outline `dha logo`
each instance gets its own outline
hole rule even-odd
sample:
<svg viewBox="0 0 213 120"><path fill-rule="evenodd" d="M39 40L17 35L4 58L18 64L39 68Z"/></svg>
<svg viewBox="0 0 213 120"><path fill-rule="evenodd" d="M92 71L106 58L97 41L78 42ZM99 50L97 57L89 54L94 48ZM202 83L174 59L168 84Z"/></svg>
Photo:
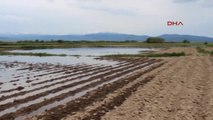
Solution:
<svg viewBox="0 0 213 120"><path fill-rule="evenodd" d="M167 21L167 26L183 26L183 23L180 21Z"/></svg>

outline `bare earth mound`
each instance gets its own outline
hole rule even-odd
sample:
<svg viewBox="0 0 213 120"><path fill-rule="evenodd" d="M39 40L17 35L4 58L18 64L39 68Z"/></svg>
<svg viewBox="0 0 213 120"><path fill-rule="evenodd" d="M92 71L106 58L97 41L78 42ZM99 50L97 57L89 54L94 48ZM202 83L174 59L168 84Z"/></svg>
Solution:
<svg viewBox="0 0 213 120"><path fill-rule="evenodd" d="M175 58L164 58L168 63L144 75L136 81L129 84L117 91L108 95L101 101L97 102L74 114L66 117L65 120L80 120L82 119L87 120L92 119L99 120L97 119L108 120L212 120L213 118L213 58L208 56L199 56L199 55L194 48L174 48L170 51L183 51L192 55L188 56ZM127 89L130 91L128 88L133 88L134 84L143 79L152 76L154 78L145 84L140 86L130 95L119 103L110 104L110 101L114 100L116 96L121 96ZM169 52L169 51L169 49L165 51Z"/></svg>

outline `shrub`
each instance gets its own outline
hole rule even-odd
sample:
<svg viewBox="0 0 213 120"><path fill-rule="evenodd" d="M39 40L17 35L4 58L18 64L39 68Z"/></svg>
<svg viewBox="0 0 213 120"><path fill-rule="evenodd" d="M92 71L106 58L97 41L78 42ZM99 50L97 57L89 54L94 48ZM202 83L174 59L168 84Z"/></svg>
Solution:
<svg viewBox="0 0 213 120"><path fill-rule="evenodd" d="M63 43L65 41L61 40L57 40L57 43Z"/></svg>
<svg viewBox="0 0 213 120"><path fill-rule="evenodd" d="M144 56L149 57L177 57L183 56L187 55L183 52L179 52L177 53L175 52L171 53L167 53L155 54L149 54Z"/></svg>
<svg viewBox="0 0 213 120"><path fill-rule="evenodd" d="M144 42L149 43L164 43L166 41L162 38L158 37L150 37Z"/></svg>
<svg viewBox="0 0 213 120"><path fill-rule="evenodd" d="M188 40L184 40L181 42L186 43L190 43L190 41Z"/></svg>

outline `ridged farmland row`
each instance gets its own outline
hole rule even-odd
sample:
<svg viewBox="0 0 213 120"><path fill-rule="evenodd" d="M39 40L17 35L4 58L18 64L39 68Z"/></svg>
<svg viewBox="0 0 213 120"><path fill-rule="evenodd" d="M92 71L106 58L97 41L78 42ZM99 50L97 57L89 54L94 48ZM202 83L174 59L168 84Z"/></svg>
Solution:
<svg viewBox="0 0 213 120"><path fill-rule="evenodd" d="M48 110L55 110L57 106L59 106L62 104L68 104L86 95L90 92L98 90L109 84L110 86L119 81L125 83L120 85L125 85L135 78L139 77L139 73L141 75L146 72L150 71L155 66L160 63L161 60L152 59L144 58L139 58L135 59L120 60L119 64L113 65L75 65L64 66L62 65L52 65L45 64L42 69L42 65L38 65L37 67L33 68L34 64L21 63L21 65L16 65L17 63L13 63L13 65L2 63L0 63L1 68L2 64L6 66L14 66L11 68L28 75L14 75L14 78L18 78L19 80L14 79L9 83L3 83L1 84L23 83L24 86L14 87L14 86L5 90L0 90L0 120L11 119L11 120L16 119L23 119L27 116L33 116L44 112ZM138 72L142 70L144 72Z"/></svg>

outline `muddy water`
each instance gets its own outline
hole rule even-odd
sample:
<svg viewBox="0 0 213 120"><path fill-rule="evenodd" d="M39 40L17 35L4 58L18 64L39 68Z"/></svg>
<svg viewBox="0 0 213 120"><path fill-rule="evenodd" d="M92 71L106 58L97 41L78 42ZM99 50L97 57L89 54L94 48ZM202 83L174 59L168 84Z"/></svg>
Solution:
<svg viewBox="0 0 213 120"><path fill-rule="evenodd" d="M38 77L34 78L30 76L29 78L33 80L36 79L36 81L29 84L27 83L26 82L27 79L21 78L21 80L16 82L16 84L20 84L25 87L24 90L26 91L31 90L42 87L48 85L58 82L58 80L62 81L64 80L66 80L69 78L59 79L54 81L49 81L52 83L48 83L48 80L58 78L65 76L67 76L67 75L61 74L56 73L56 77L55 75L48 75L40 77ZM76 72L71 72L69 75L70 76L69 79L71 79L76 78L76 79L80 76L82 76L82 71L78 71ZM9 89L15 88L17 87L11 84L13 83L7 82L3 84L5 85L3 86L7 86L4 88ZM13 92L8 92L3 94L3 93L0 92L0 95L5 95L3 96L10 95L20 92L21 91L11 91ZM40 84L37 83L40 82L46 82L47 80L47 83ZM39 85L33 85L32 87L32 84L37 84ZM72 76L71 75L73 74L77 74ZM93 70L92 68L91 66L91 70ZM89 71L88 73L90 73Z"/></svg>
<svg viewBox="0 0 213 120"><path fill-rule="evenodd" d="M29 114L25 116L25 115L19 118L19 117L16 119L21 119L24 117L28 116L35 115L34 113L39 113L44 112L43 109L46 108L44 109L49 109L61 104L64 104L85 94L90 91L94 90L103 85L106 84L113 82L130 75L131 75L138 70L134 70L134 68L137 68L141 66L141 67L147 64L148 61L146 60L142 62L127 63L119 64L118 66L116 65L118 68L114 67L110 68L109 66L109 70L103 70L107 68L102 68L99 66L103 72L99 72L96 74L89 76L92 77L96 75L100 75L107 72L111 71L110 69L115 70L117 69L118 71L111 73L102 77L107 78L108 78L111 80L103 81L104 84L97 85L97 87L95 86L89 88L82 91L80 91L80 94L78 93L71 97L68 97L59 101L52 103L46 105L41 108L40 108L29 115ZM82 84L77 85L73 87L61 90L55 93L51 93L47 95L38 97L38 98L33 100L27 101L26 102L11 106L12 107L5 108L0 112L0 116L13 112L15 112L25 107L27 107L34 104L40 103L45 100L48 99L46 100L53 98L62 94L70 92L70 91L78 89L90 84L94 83L98 81L102 81L102 78L99 77L98 79L94 79L93 81L88 81ZM89 79L88 75L87 77L77 78L77 79L73 81L69 81L63 84L57 84L48 88L45 88L45 89L32 92L29 94L24 95L15 97L1 101L1 104L5 104L9 102L13 102L14 99L21 99L25 98L30 95L34 95L45 91L61 87L61 86L73 83L79 81L83 81ZM131 71L131 72L123 74L117 76L116 74L119 74L126 71ZM91 72L88 72L84 74L87 74ZM114 76L112 79L111 76ZM26 67L24 66L24 68L28 68ZM60 80L63 81L63 79ZM43 86L43 84L40 85Z"/></svg>
<svg viewBox="0 0 213 120"><path fill-rule="evenodd" d="M9 102L13 102L15 98L16 100L25 98L31 95L31 96L45 91L58 88L59 87L70 84L77 82L83 81L88 79L94 76L101 74L105 73L104 72L100 72L100 73L84 77L80 78L77 78L71 81L67 81L63 83L59 84L53 85L50 87L45 88L43 89L37 90L33 92L28 93L21 96L15 97L13 97L11 98L0 102L0 105L5 104ZM37 87L32 86L28 89L26 90L31 90L39 88L45 86L50 84L48 84L43 84L36 86ZM15 92L11 92L8 94L3 94L6 95L10 95L16 93L17 93L17 91ZM68 79L67 78L65 79L60 79L60 81L64 81ZM57 81L55 82L54 82L49 83L52 84L57 82ZM75 76L71 78L77 77ZM104 71L107 72L109 71ZM69 79L71 79L70 77Z"/></svg>
<svg viewBox="0 0 213 120"><path fill-rule="evenodd" d="M135 74L132 74L132 72L129 73L123 76L118 77L106 82L103 82L103 83L96 86L83 91L79 92L72 96L68 97L66 97L66 98L59 101L56 101L50 104L48 104L40 108L39 109L32 112L26 116L27 115L20 116L14 119L17 120L22 120L28 118L26 117L31 117L40 113L45 112L45 111L55 107L59 105L64 105L69 102L78 98L84 95L89 92L94 90L102 86L107 84L112 83L120 79L122 79L128 76L131 76ZM138 72L142 70L146 70L148 67L153 66L154 66L154 64L149 66L148 66L138 70L137 70L133 72ZM66 92L68 91L66 90L65 90ZM55 96L50 96L53 97Z"/></svg>
<svg viewBox="0 0 213 120"><path fill-rule="evenodd" d="M117 54L134 54L138 53L142 51L149 51L154 49L138 48L72 48L70 49L51 49L29 50L17 50L13 52L27 52L38 53L40 52L45 53L60 54L75 55L79 55L79 57L70 56L62 57L56 56L46 57L24 56L0 56L0 63L7 62L5 63L12 62L25 62L21 64L15 64L18 66L12 66L6 67L2 64L0 64L0 85L0 91L5 91L13 88L14 89L18 87L19 86L24 86L26 90L29 87L27 83L26 83L29 79L33 81L38 81L34 79L39 73L44 74L49 71L50 71L50 67L53 70L51 71L56 71L56 68L52 68L51 67L51 65L44 65L44 67L43 66L43 64L53 64L72 65L101 65L108 66L110 65L115 66L120 63L116 61L103 60L99 60L95 59L97 57L102 55ZM30 66L33 68L39 67L43 69L43 67L45 70L45 67L47 71L43 70L27 70L29 69L19 71L18 69L22 69L26 67L23 66L29 67L25 65L29 63L32 63L36 65ZM53 78L57 76L61 76L64 74L60 73L55 73L57 74L42 76L44 77L38 77L35 79L41 80L45 80L49 78ZM3 86L1 83L5 83ZM10 91L12 92L10 93L14 92L16 91ZM43 63L41 64L37 64L39 63Z"/></svg>
<svg viewBox="0 0 213 120"><path fill-rule="evenodd" d="M95 57L100 56L106 55L123 54L136 54L140 52L153 50L157 50L155 49L143 48L125 48L119 47L121 48L77 48L61 49L45 49L29 50L16 50L11 52L13 52L30 53L28 52L35 53L42 53L57 54L55 53L60 54L74 55L85 56L97 56Z"/></svg>
<svg viewBox="0 0 213 120"><path fill-rule="evenodd" d="M69 78L59 79L60 80L59 82L66 81L65 82L58 84L53 85L53 84L58 82L58 81L51 81L51 83L46 83L36 86L31 86L28 88L24 90L31 90L35 89L40 88L47 85L51 85L50 87L46 87L42 89L37 90L23 95L22 96L14 97L11 98L3 101L1 101L0 105L3 104L14 101L14 99L19 99L24 98L28 96L37 94L48 90L55 89L62 86L76 82L78 82L86 80L95 76L103 74L108 72L111 71L110 68L105 68L102 70L103 72L98 72L98 71L98 70L90 72L84 73L86 74L81 74L70 77ZM15 93L18 93L18 91L14 91L16 92L12 92L4 94L2 95L11 95ZM127 67L128 66L130 65L122 64L121 65L125 65L125 66L119 67L119 69L120 69L126 66ZM90 73L93 73L97 71L98 73L96 74L92 74ZM79 78L79 76L82 76L83 75L84 77ZM69 79L74 79L71 81L69 81ZM84 76L88 74L89 75L90 76L88 76ZM118 68L115 68L114 70L118 69ZM113 75L112 73L111 75Z"/></svg>
<svg viewBox="0 0 213 120"><path fill-rule="evenodd" d="M47 49L27 50L19 50L11 51L11 52L30 53L40 53L59 54L65 54L70 56L63 57L53 56L49 57L45 57L25 56L0 56L0 61L12 61L10 62L17 60L15 61L24 62L41 63L45 63L61 64L67 64L65 65L72 64L83 64L81 63L90 64L96 64L113 65L117 63L118 62L113 61L103 60L97 60L94 58L105 55L122 54L136 54L140 52L150 51L154 51L156 49L140 48L71 48L67 49Z"/></svg>
<svg viewBox="0 0 213 120"><path fill-rule="evenodd" d="M74 64L72 65L79 64L83 64L81 63L88 64L92 64L92 65L96 64L113 65L117 63L118 62L113 61L101 60L96 60L95 57L87 57L83 56L79 57L69 56L62 57L58 56L39 57L33 56L0 56L0 61L14 62L15 61L21 62L34 63L34 64L37 63L45 63L60 64L67 65Z"/></svg>
<svg viewBox="0 0 213 120"><path fill-rule="evenodd" d="M32 116L43 112L47 109L50 109L57 106L61 104L65 104L68 102L80 97L84 95L88 92L96 89L104 85L124 78L130 75L138 70L134 70L126 74L116 75L123 72L128 71L137 67L142 66L147 64L147 62L141 62L141 60L135 60L135 62L123 61L119 61L99 60L94 58L102 55L115 54L135 54L143 50L147 51L152 49L130 48L93 48L95 49L87 48L78 48L76 49L51 49L43 50L21 51L15 51L18 52L32 52L36 53L39 52L54 53L72 55L81 55L78 57L71 56L61 57L54 56L48 57L22 56L0 56L0 105L3 107L0 112L0 117L8 113L16 112L16 111L33 104L41 103L44 100L53 98L67 92L78 89L96 82L100 81L104 78L108 78L111 79L102 83L79 92L72 96L67 97L58 101L45 105L37 110L34 111L28 115L21 116L16 119L22 119L27 116ZM40 96L35 99L31 99L23 103L13 104L15 100L21 100L31 96L63 87L80 81L82 81L81 84L75 84L75 86L68 88L64 88L54 93L46 94L44 96ZM4 108L3 104L11 104L11 105ZM18 87L23 87L23 89L18 90ZM112 73L111 70L118 70ZM93 80L89 81L91 77ZM18 94L22 92L24 94ZM99 76L102 75L103 73L103 77Z"/></svg>

